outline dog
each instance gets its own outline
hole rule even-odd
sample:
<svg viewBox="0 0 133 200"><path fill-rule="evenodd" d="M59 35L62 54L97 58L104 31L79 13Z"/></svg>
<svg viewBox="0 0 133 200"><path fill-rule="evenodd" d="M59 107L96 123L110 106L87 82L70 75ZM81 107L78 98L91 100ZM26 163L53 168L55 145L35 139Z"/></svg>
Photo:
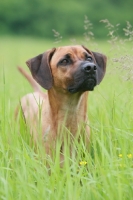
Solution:
<svg viewBox="0 0 133 200"><path fill-rule="evenodd" d="M24 69L20 68L19 67L19 71L24 75L34 88L35 92L28 94L22 98L20 102L23 114L26 122L30 129L30 133L32 134L35 141L38 139L40 130L41 134L41 139L44 144L45 150L47 154L51 155L51 149L55 147L58 136L63 135L64 127L67 133L64 134L71 134L71 138L75 139L79 137L78 132L82 138L83 137L87 146L89 144L90 132L89 124L88 119L87 106L88 92L93 91L96 85L100 84L105 74L106 70L106 63L107 59L106 56L100 53L94 52L83 46L79 45L73 46L65 46L54 48L43 53L33 58L29 59L26 63L29 68L31 72L32 76L28 74ZM47 90L47 94L40 89L40 86L46 90ZM18 115L18 107L15 115ZM62 146L63 144L63 137L62 139Z"/></svg>

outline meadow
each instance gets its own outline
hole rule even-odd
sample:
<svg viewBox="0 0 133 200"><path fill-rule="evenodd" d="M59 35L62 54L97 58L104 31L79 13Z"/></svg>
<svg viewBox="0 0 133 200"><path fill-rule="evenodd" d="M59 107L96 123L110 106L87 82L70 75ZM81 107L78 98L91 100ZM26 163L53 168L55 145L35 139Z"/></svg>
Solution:
<svg viewBox="0 0 133 200"><path fill-rule="evenodd" d="M129 200L133 198L133 47L133 41L130 37L128 40L122 39L111 38L110 42L106 41L88 41L80 38L76 40L62 40L57 43L53 40L40 39L21 37L1 36L0 41L0 199L3 200L43 199L50 200L93 200ZM88 104L88 113L91 130L90 152L85 152L83 143L77 144L77 153L78 155L76 159L70 158L68 150L66 145L64 168L60 168L59 159L59 149L57 144L56 155L53 161L47 157L47 161L50 167L46 167L46 156L40 143L36 148L31 143L25 126L22 123L21 136L18 132L18 121L14 119L14 112L15 108L18 103L20 98L25 94L33 91L30 85L18 71L16 66L21 66L28 70L25 63L26 60L53 47L65 45L70 45L74 44L83 44L91 50L103 53L108 56L107 70L105 78L100 85L96 87L94 91L89 93Z"/></svg>

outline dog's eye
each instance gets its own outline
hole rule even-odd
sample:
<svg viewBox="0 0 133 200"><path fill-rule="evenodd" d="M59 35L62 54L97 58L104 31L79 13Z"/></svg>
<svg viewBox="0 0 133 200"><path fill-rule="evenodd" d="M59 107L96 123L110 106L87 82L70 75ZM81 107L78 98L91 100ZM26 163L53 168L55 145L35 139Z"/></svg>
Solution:
<svg viewBox="0 0 133 200"><path fill-rule="evenodd" d="M60 63L60 64L65 66L65 65L69 64L69 60L67 59L63 59Z"/></svg>
<svg viewBox="0 0 133 200"><path fill-rule="evenodd" d="M86 58L87 61L92 61L92 57L88 56Z"/></svg>

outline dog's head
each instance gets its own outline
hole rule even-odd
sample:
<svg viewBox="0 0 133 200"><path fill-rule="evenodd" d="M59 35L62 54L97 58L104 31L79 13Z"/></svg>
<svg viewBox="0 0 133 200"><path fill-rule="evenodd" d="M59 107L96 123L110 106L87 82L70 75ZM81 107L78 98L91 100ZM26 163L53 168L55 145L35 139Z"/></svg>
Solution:
<svg viewBox="0 0 133 200"><path fill-rule="evenodd" d="M86 47L78 45L74 46L67 46L55 48L37 56L31 59L26 62L31 72L34 79L44 88L48 90L52 88L52 87L63 92L75 93L78 92L90 91L94 90L94 87L99 84L102 80L104 76L106 69L106 56L102 54L90 51Z"/></svg>

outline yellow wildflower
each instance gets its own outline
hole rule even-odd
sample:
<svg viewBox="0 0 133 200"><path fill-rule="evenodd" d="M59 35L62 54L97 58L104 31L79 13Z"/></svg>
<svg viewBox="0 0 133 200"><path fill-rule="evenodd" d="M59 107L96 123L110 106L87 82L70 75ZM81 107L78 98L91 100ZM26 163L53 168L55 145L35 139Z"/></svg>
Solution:
<svg viewBox="0 0 133 200"><path fill-rule="evenodd" d="M82 166L86 165L88 163L85 161L81 161L79 164Z"/></svg>
<svg viewBox="0 0 133 200"><path fill-rule="evenodd" d="M128 159L129 158L133 158L133 156L130 152L130 154L127 154ZM121 154L119 154L119 158L122 158L124 156Z"/></svg>
<svg viewBox="0 0 133 200"><path fill-rule="evenodd" d="M133 155L131 154L127 154L128 159L129 158L133 158Z"/></svg>

